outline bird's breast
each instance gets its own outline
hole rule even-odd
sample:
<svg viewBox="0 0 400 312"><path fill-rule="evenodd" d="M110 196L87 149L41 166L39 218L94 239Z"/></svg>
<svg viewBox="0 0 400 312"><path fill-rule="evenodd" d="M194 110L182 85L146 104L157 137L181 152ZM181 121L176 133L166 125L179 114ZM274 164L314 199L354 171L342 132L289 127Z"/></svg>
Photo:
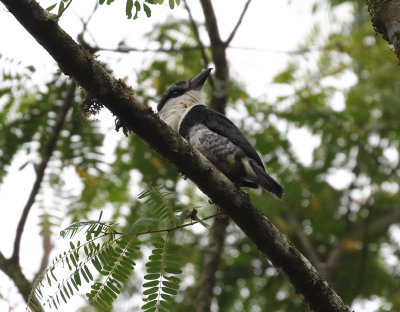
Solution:
<svg viewBox="0 0 400 312"><path fill-rule="evenodd" d="M189 108L183 103L179 104L175 104L174 106L169 109L162 110L159 115L161 119L171 127L174 131L178 132L178 128L181 121L183 119L190 107Z"/></svg>
<svg viewBox="0 0 400 312"><path fill-rule="evenodd" d="M179 132L179 127L181 122L185 117L190 110L195 106L200 104L204 106L204 97L201 92L192 90L179 97L170 99L165 103L163 107L159 113L160 118L172 128L177 132Z"/></svg>

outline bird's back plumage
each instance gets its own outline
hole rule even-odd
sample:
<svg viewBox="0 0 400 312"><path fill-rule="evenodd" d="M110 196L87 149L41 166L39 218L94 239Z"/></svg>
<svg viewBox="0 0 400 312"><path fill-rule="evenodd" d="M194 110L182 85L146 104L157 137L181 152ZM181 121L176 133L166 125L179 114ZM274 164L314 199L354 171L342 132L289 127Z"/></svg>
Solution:
<svg viewBox="0 0 400 312"><path fill-rule="evenodd" d="M238 186L245 186L255 188L259 186L281 198L283 191L282 187L271 177L265 171L264 166L258 154L236 126L225 116L202 105L195 105L186 113L179 125L179 134L186 139L197 149L201 152L219 169Z"/></svg>
<svg viewBox="0 0 400 312"><path fill-rule="evenodd" d="M182 120L179 128L179 132L181 136L185 137L188 129L198 122L203 124L212 131L217 133L222 136L226 137L228 139L233 143L241 147L246 154L253 159L263 168L265 168L259 156L249 142L243 135L239 129L226 117L224 115L217 112L209 109L204 105L197 105L192 107L190 111L186 115L184 120Z"/></svg>

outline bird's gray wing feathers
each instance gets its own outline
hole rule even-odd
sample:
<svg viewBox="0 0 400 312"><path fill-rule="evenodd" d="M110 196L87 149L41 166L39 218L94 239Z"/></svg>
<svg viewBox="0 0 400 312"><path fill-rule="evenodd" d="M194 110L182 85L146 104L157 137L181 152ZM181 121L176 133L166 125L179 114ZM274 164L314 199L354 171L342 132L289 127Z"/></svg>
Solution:
<svg viewBox="0 0 400 312"><path fill-rule="evenodd" d="M274 194L279 198L282 198L283 188L270 176L261 168L257 165L259 164L252 160L250 160L250 162L251 166L258 177L257 181L261 187L270 192Z"/></svg>
<svg viewBox="0 0 400 312"><path fill-rule="evenodd" d="M181 122L179 129L179 134L186 139L188 139L190 130L196 125L200 124L205 126L212 131L226 138L244 151L248 158L248 162L257 177L255 181L240 181L240 186L246 186L255 188L259 185L269 192L271 192L280 198L282 197L283 189L276 181L265 172L264 166L259 156L246 138L242 134L240 130L228 119L223 115L217 112L208 109L203 105L197 105L192 107Z"/></svg>
<svg viewBox="0 0 400 312"><path fill-rule="evenodd" d="M196 105L189 111L180 125L179 132L182 137L187 138L188 133L190 128L199 123L203 124L211 130L228 139L243 150L249 158L253 159L263 170L264 166L259 156L249 142L243 135L239 129L227 118L223 115L215 111L207 109L207 107L203 105Z"/></svg>

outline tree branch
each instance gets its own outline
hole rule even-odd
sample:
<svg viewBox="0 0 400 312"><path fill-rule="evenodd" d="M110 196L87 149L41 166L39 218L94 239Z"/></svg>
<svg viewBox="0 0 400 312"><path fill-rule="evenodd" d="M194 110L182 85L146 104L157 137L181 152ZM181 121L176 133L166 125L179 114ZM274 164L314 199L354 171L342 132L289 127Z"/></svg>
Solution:
<svg viewBox="0 0 400 312"><path fill-rule="evenodd" d="M252 0L248 0L245 5L237 23L226 41L224 43L225 46L229 46L229 45L233 39L241 23L246 12L251 1Z"/></svg>
<svg viewBox="0 0 400 312"><path fill-rule="evenodd" d="M20 219L17 227L12 256L11 256L10 260L18 264L19 262L19 256L20 246L22 235L27 219L29 213L35 201L36 195L38 194L44 175L46 169L49 161L53 153L60 133L66 117L68 111L72 105L76 88L76 83L71 83L69 90L62 106L58 117L44 152L42 160L36 172L36 178L27 202L24 208Z"/></svg>
<svg viewBox="0 0 400 312"><path fill-rule="evenodd" d="M204 263L202 267L201 278L199 290L196 300L196 312L210 312L211 302L213 296L213 291L216 280L215 274L218 269L221 260L221 256L223 249L226 229L229 223L229 218L225 216L215 219L213 224L209 231L208 238L208 243L204 253Z"/></svg>
<svg viewBox="0 0 400 312"><path fill-rule="evenodd" d="M72 2L72 0L70 0L64 8L64 9L57 14L57 19L60 19L62 15L68 8Z"/></svg>
<svg viewBox="0 0 400 312"><path fill-rule="evenodd" d="M160 53L158 52L165 53L179 52L188 51L199 50L202 48L199 46L184 46L177 48L160 48L156 49L148 48L122 47L115 48L111 48L96 46L90 46L89 50L98 51L104 51L120 53L126 53L135 52L144 53L149 52ZM315 51L322 51L324 47L316 47L307 49L293 50L276 50L253 47L227 46L226 49L235 49L240 50L260 52L267 53L282 54L297 55L314 52ZM209 46L204 46L204 50L211 49Z"/></svg>
<svg viewBox="0 0 400 312"><path fill-rule="evenodd" d="M400 60L400 0L390 0L382 1L370 0L366 1L369 13L370 13L373 26L376 32L377 33L382 35L383 39L394 46L396 56Z"/></svg>
<svg viewBox="0 0 400 312"><path fill-rule="evenodd" d="M53 16L44 10L33 0L1 0L7 8L32 35L52 56L58 63L63 72L74 77L76 81L114 114L118 117L121 123L141 137L154 149L166 158L195 183L211 200L222 208L255 244L260 251L269 258L274 265L284 271L298 292L302 294L313 310L322 312L337 311L349 311L340 298L329 286L310 263L269 220L264 217L261 212L252 205L249 196L240 190L202 155L193 148L155 115L151 109L141 103L132 95L132 91L121 81L115 79L87 52L73 41L71 37L60 28Z"/></svg>
<svg viewBox="0 0 400 312"><path fill-rule="evenodd" d="M53 244L51 240L51 233L43 233L42 236L42 240L43 254L39 268L33 280L36 280L40 275L48 266L49 262L49 258L54 245Z"/></svg>
<svg viewBox="0 0 400 312"><path fill-rule="evenodd" d="M91 48L95 51L105 51L122 53L137 52L152 52L156 53L160 52L165 53L180 52L197 50L201 50L201 46L189 46L187 47L185 46L177 48L159 48L155 49L149 48L145 48L125 47L111 48L107 48L96 46L91 46Z"/></svg>
<svg viewBox="0 0 400 312"><path fill-rule="evenodd" d="M211 97L211 107L219 112L223 113L229 96L229 89L230 85L228 65L226 55L226 47L220 37L219 31L216 18L212 4L210 0L200 0L202 7L205 19L206 28L210 39L212 56L215 67L215 75L214 88Z"/></svg>
<svg viewBox="0 0 400 312"><path fill-rule="evenodd" d="M29 297L32 287L31 282L27 279L23 273L19 264L14 262L9 259L6 259L0 251L0 269L13 281L22 297L24 298L25 302L28 302Z"/></svg>
<svg viewBox="0 0 400 312"><path fill-rule="evenodd" d="M190 8L187 3L186 0L182 0L184 1L185 8L188 14L188 15L192 28L194 34L198 43L198 47L200 50L204 64L204 67L207 68L209 67L209 63L208 58L206 54L205 47L200 37L200 36L197 25L192 15ZM212 76L209 77L209 82L212 88L214 88L213 79L212 81Z"/></svg>

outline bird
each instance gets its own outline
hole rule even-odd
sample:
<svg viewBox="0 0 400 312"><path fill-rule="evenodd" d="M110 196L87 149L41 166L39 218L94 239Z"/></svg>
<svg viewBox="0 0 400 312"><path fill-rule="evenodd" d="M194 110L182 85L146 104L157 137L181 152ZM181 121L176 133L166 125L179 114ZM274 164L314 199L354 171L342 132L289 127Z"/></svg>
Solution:
<svg viewBox="0 0 400 312"><path fill-rule="evenodd" d="M260 157L239 129L226 116L207 107L205 94L201 89L210 75L212 67L204 70L188 81L179 81L170 86L163 94L158 102L157 109L160 118L201 153L217 168L223 173L238 187L262 188L282 199L283 189L271 176L266 173L264 165Z"/></svg>

